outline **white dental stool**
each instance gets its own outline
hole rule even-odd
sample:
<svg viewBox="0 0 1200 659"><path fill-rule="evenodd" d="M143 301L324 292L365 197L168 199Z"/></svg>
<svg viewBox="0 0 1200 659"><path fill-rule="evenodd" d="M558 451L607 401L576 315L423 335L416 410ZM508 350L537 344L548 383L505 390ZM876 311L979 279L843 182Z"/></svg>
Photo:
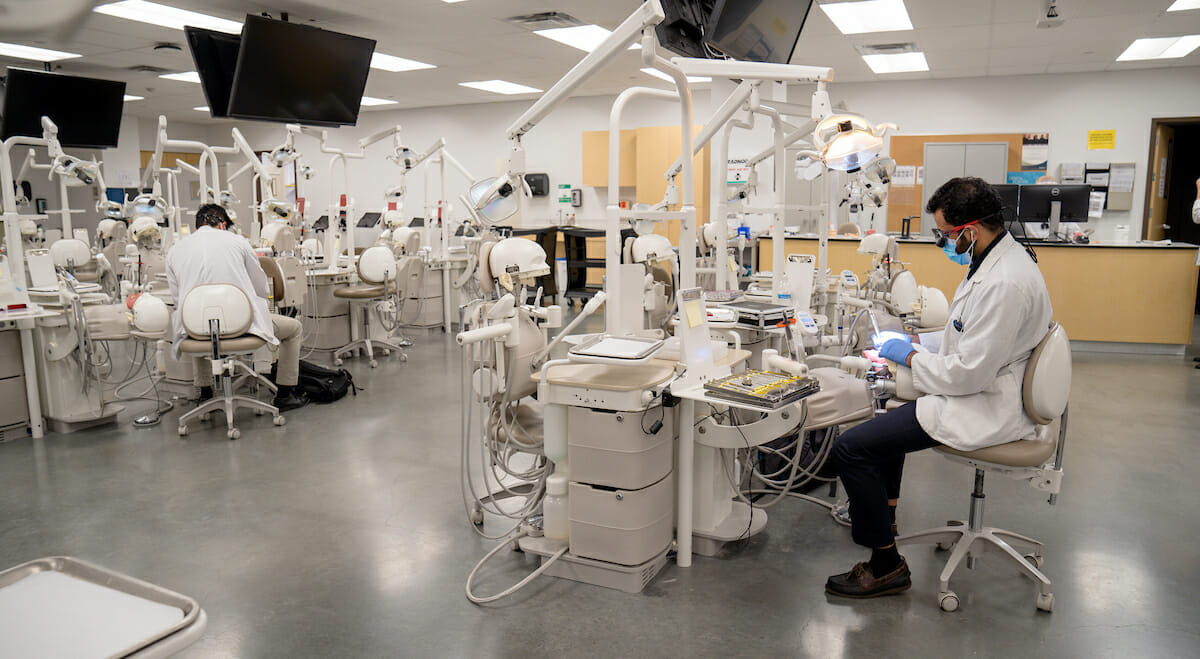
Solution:
<svg viewBox="0 0 1200 659"><path fill-rule="evenodd" d="M983 526L984 498L983 484L986 471L997 472L1014 479L1028 481L1031 487L1050 493L1049 504L1054 505L1061 483L1063 450L1067 424L1067 405L1071 382L1071 355L1068 337L1059 323L1052 323L1046 335L1032 353L1025 370L1023 384L1023 402L1026 413L1038 424L1034 435L1010 442L973 451L961 451L942 445L935 449L950 459L971 466L976 470L968 522L951 522L947 526L923 531L896 538L897 544L936 543L940 549L952 549L951 554L940 576L939 606L947 612L959 608L959 598L949 587L949 580L965 557L969 568L973 568L977 557L985 547L998 551L1011 560L1040 587L1036 603L1038 610L1051 612L1054 600L1049 579L1040 571L1043 561L1043 543L1007 530ZM1050 423L1060 420L1057 436L1050 434Z"/></svg>
<svg viewBox="0 0 1200 659"><path fill-rule="evenodd" d="M250 408L259 413L270 413L276 426L284 426L285 420L276 407L248 396L234 395L233 379L239 369L255 378L259 377L250 366L237 357L247 358L267 343L261 338L248 334L253 318L253 307L245 292L232 284L205 284L193 288L184 299L181 309L183 326L189 337L181 342L180 349L182 353L196 356L208 354L211 358L214 376L220 379L221 394L180 416L178 431L180 436L188 434L188 422L216 410L224 411L228 427L227 436L231 440L240 438L240 431L234 427L234 413L237 408Z"/></svg>
<svg viewBox="0 0 1200 659"><path fill-rule="evenodd" d="M371 338L368 314L374 306L384 302L397 291L398 264L390 247L379 245L365 249L358 258L357 273L361 283L335 288L332 295L351 301L351 342L334 351L333 357L336 365L342 365L341 356L361 348L365 349L371 368L378 366L374 356L374 347L382 347L385 355L394 350L400 355L401 361L408 361L400 345L388 340ZM357 338L361 332L363 338Z"/></svg>

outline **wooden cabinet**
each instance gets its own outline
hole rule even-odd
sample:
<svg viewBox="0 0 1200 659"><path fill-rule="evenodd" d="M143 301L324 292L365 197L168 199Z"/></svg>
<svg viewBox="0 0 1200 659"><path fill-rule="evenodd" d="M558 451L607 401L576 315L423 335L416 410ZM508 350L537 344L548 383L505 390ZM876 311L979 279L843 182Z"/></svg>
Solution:
<svg viewBox="0 0 1200 659"><path fill-rule="evenodd" d="M583 131L582 136L582 185L607 188L609 156L608 131ZM621 130L620 145L620 166L619 185L623 187L633 187L637 185L637 129L632 129Z"/></svg>
<svg viewBox="0 0 1200 659"><path fill-rule="evenodd" d="M621 130L621 153L620 186L636 187L636 202L655 205L662 200L668 185L664 173L678 157L681 151L681 134L678 126L657 126ZM583 185L606 188L608 184L608 131L586 131L582 133ZM697 213L698 222L702 224L708 220L709 202L710 157L707 145L694 159L695 175L694 203ZM680 221L666 221L659 231L677 244L680 231ZM695 126L692 134L699 134L701 127Z"/></svg>

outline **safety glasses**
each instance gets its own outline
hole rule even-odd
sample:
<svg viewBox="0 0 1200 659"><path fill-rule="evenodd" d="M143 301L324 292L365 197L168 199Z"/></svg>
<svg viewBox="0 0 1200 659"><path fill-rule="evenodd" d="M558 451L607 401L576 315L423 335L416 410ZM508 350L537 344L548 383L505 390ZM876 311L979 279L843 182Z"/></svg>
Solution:
<svg viewBox="0 0 1200 659"><path fill-rule="evenodd" d="M935 239L939 241L939 245L943 239L950 240L957 240L958 237L965 228L976 224L982 220L980 219L974 220L958 226L948 232L945 232L935 227L931 231Z"/></svg>

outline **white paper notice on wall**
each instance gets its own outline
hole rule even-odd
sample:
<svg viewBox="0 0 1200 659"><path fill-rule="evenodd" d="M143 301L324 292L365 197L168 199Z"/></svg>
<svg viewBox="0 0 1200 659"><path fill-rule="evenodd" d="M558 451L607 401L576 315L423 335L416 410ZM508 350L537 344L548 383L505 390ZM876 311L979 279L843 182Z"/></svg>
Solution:
<svg viewBox="0 0 1200 659"><path fill-rule="evenodd" d="M916 185L923 185L924 181L924 167L918 165L916 175Z"/></svg>
<svg viewBox="0 0 1200 659"><path fill-rule="evenodd" d="M1133 191L1135 168L1134 164L1114 164L1111 169L1109 186L1110 192L1128 193Z"/></svg>
<svg viewBox="0 0 1200 659"><path fill-rule="evenodd" d="M917 185L917 166L897 166L891 180L891 186L910 187Z"/></svg>
<svg viewBox="0 0 1200 659"><path fill-rule="evenodd" d="M1110 177L1109 172L1094 172L1086 175L1085 182L1087 185L1096 186L1108 186Z"/></svg>
<svg viewBox="0 0 1200 659"><path fill-rule="evenodd" d="M1094 191L1090 193L1088 215L1089 219L1098 219L1102 218L1106 197L1106 193L1102 191Z"/></svg>
<svg viewBox="0 0 1200 659"><path fill-rule="evenodd" d="M1063 162L1060 166L1061 177L1065 183L1067 178L1077 178L1082 180L1084 173L1084 164L1081 162Z"/></svg>

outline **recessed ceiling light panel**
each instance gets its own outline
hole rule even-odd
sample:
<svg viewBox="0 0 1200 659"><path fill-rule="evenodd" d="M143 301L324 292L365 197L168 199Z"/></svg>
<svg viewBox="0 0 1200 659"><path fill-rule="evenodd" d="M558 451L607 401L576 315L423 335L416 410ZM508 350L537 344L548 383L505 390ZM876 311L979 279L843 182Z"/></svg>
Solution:
<svg viewBox="0 0 1200 659"><path fill-rule="evenodd" d="M929 67L923 52L907 52L909 53L889 54L863 55L863 59L875 74L884 74L928 71Z"/></svg>
<svg viewBox="0 0 1200 659"><path fill-rule="evenodd" d="M1200 9L1200 0L1176 0L1171 6L1167 8L1166 12L1173 12L1193 10Z"/></svg>
<svg viewBox="0 0 1200 659"><path fill-rule="evenodd" d="M135 95L125 94L122 100L126 102L142 100L145 98L144 97Z"/></svg>
<svg viewBox="0 0 1200 659"><path fill-rule="evenodd" d="M435 65L376 52L372 54L370 66L371 68L394 72L428 69L436 68Z"/></svg>
<svg viewBox="0 0 1200 659"><path fill-rule="evenodd" d="M376 106L394 104L398 102L394 100L375 98L376 97L363 96L361 99L361 105L366 106Z"/></svg>
<svg viewBox="0 0 1200 659"><path fill-rule="evenodd" d="M1143 38L1135 40L1122 54L1118 56L1116 61L1129 61L1182 58L1194 51L1200 44L1200 35L1188 35L1184 36L1156 38Z"/></svg>
<svg viewBox="0 0 1200 659"><path fill-rule="evenodd" d="M202 82L197 71L189 71L189 72L164 74L159 76L161 78L176 81L193 83L198 84Z"/></svg>
<svg viewBox="0 0 1200 659"><path fill-rule="evenodd" d="M240 22L215 17L200 13L141 0L123 0L115 3L101 5L95 8L94 12L121 18L156 25L173 29L182 30L185 25L234 34L240 34L242 26Z"/></svg>
<svg viewBox="0 0 1200 659"><path fill-rule="evenodd" d="M0 56L3 56L41 62L50 62L81 57L81 55L72 53L10 43L0 43Z"/></svg>
<svg viewBox="0 0 1200 659"><path fill-rule="evenodd" d="M543 90L519 84L501 80L488 80L486 81L460 82L459 85L471 88L494 93L509 95L531 93L538 93Z"/></svg>
<svg viewBox="0 0 1200 659"><path fill-rule="evenodd" d="M854 34L908 30L912 30L913 26L906 9L903 0L862 0L853 2L842 2L819 5L821 8L842 34Z"/></svg>

